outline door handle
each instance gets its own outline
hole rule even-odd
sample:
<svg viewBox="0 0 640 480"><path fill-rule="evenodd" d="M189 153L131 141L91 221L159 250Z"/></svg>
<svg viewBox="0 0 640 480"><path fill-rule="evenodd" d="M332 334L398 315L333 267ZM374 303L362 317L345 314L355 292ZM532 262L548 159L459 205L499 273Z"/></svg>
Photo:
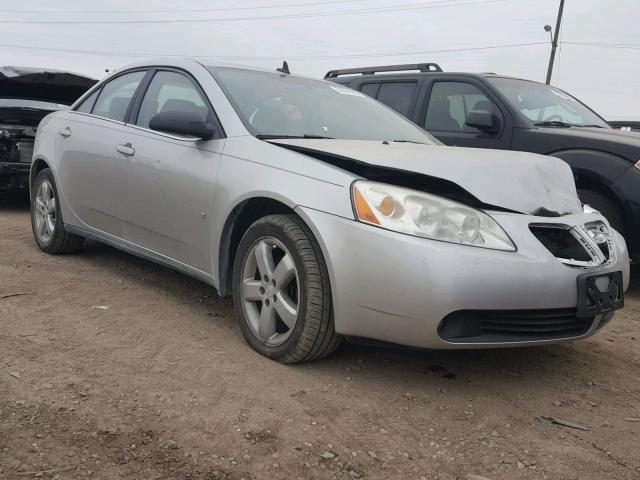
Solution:
<svg viewBox="0 0 640 480"><path fill-rule="evenodd" d="M117 145L116 150L117 148L117 151L126 156L132 156L135 154L135 150L130 142L126 144L122 145L122 144Z"/></svg>
<svg viewBox="0 0 640 480"><path fill-rule="evenodd" d="M71 136L72 132L71 128L67 126L59 131L59 134L64 137L66 138L70 136Z"/></svg>

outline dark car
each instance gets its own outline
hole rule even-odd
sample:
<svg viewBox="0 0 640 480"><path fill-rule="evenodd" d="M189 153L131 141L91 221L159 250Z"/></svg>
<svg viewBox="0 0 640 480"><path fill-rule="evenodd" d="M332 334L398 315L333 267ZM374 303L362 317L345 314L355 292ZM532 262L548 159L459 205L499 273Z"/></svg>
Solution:
<svg viewBox="0 0 640 480"><path fill-rule="evenodd" d="M31 163L36 129L41 120L51 112L67 108L88 89L95 84L97 80L84 76L67 72L46 69L4 66L0 68L0 191L28 189L29 183L29 171Z"/></svg>
<svg viewBox="0 0 640 480"><path fill-rule="evenodd" d="M640 121L609 121L608 123L613 127L620 130L628 132L640 132Z"/></svg>
<svg viewBox="0 0 640 480"><path fill-rule="evenodd" d="M431 133L447 145L470 147L517 150L555 156L564 160L571 166L582 201L603 213L614 227L624 235L631 252L640 255L640 134L613 129L602 117L577 99L560 89L533 81L507 77L491 73L476 74L444 72L436 63L361 68L329 71L324 78L350 87L374 98L394 109Z"/></svg>

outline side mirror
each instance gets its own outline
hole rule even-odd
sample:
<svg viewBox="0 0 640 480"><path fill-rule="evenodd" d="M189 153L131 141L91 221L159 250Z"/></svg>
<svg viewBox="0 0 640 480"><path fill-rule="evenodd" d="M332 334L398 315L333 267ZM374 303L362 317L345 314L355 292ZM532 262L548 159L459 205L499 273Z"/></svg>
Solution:
<svg viewBox="0 0 640 480"><path fill-rule="evenodd" d="M467 113L465 124L469 126L487 133L496 133L500 130L501 126L500 118L496 114L486 110L472 110Z"/></svg>
<svg viewBox="0 0 640 480"><path fill-rule="evenodd" d="M210 140L215 134L215 127L211 124L205 123L199 114L190 110L182 109L174 109L159 113L152 117L149 123L149 128L157 131L193 137L203 140Z"/></svg>

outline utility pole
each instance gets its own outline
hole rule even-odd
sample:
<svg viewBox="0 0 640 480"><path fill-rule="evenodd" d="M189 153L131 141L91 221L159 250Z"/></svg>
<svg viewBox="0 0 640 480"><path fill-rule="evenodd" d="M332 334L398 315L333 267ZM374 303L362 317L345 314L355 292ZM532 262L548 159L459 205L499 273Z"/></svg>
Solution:
<svg viewBox="0 0 640 480"><path fill-rule="evenodd" d="M553 37L552 42L552 46L548 69L546 81L546 84L550 84L554 65L556 50L557 48L562 19L565 0L560 0L560 4L558 13L556 26Z"/></svg>

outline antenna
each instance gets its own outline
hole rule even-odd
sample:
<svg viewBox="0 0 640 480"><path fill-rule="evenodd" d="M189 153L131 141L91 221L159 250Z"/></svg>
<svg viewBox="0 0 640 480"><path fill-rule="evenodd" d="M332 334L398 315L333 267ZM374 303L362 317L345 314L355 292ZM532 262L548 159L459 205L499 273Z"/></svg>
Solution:
<svg viewBox="0 0 640 480"><path fill-rule="evenodd" d="M290 74L290 72L287 61L283 61L283 66L280 68L275 69L279 72L286 74Z"/></svg>

